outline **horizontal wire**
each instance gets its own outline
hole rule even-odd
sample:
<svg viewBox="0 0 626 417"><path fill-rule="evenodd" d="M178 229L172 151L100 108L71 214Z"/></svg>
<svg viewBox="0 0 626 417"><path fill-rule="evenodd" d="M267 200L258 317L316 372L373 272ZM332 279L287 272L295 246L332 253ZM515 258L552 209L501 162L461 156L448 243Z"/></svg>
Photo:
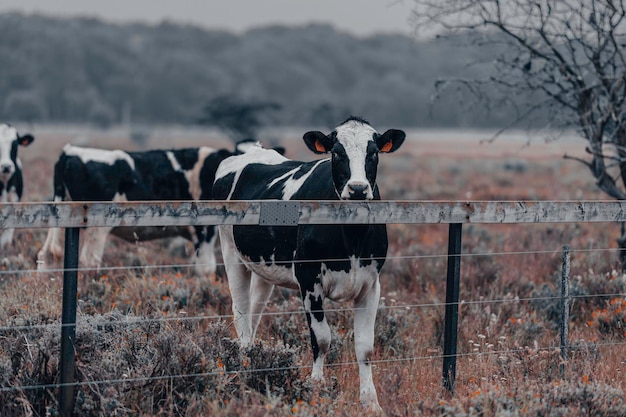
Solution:
<svg viewBox="0 0 626 417"><path fill-rule="evenodd" d="M89 267L65 268L35 269L5 270L0 271L0 275L15 274L34 274L55 273L69 271L85 272L102 270L111 271L129 270L177 268L182 269L194 268L198 266L206 266L209 264L199 263L184 263L182 264L144 265L138 266L111 266ZM562 249L556 249L552 250L539 250L500 252L464 253L452 256L464 258L473 257L503 256L512 255L553 254L558 254L562 253ZM392 256L359 258L362 260L400 260L446 258L452 255L444 254L432 254L430 255L398 255ZM626 249L616 248L575 249L570 248L569 253L584 253L610 251L615 251L620 252ZM345 261L349 258L321 258L313 260L298 260L298 263L330 262ZM287 264L291 264L293 261L286 261L282 262L278 261L275 265ZM226 265L222 262L215 265L222 266ZM241 265L244 263L233 263L237 265Z"/></svg>
<svg viewBox="0 0 626 417"><path fill-rule="evenodd" d="M409 304L385 305L378 306L376 310L408 310L422 308L429 308L444 307L449 305L468 306L472 305L542 301L553 301L562 300L562 296L545 296L543 297L519 297L490 300L461 300L457 302L440 302ZM210 320L225 320L230 321L232 314L224 315L207 315L172 317L146 318L131 319L125 316L126 320L120 321L111 321L103 317L101 321L89 322L97 325L101 324L118 325L131 325L135 324L176 322ZM79 327L83 324L79 319L76 323L54 323L16 326L0 326L0 332L20 330L46 329L48 328ZM593 298L626 297L626 293L602 293L600 294L574 295L568 296L569 300ZM251 315L264 317L300 314L305 314L306 310L302 307L297 310L279 311L256 313ZM365 308L350 307L325 308L321 310L311 310L310 314L321 313L331 313L354 312ZM82 317L94 317L91 315L85 315Z"/></svg>
<svg viewBox="0 0 626 417"><path fill-rule="evenodd" d="M0 392L6 392L22 390L47 389L82 386L125 383L150 382L161 380L174 379L195 378L224 375L250 374L254 373L310 369L312 365L298 365L294 366L276 367L256 369L246 369L235 371L221 370L201 373L164 375L147 377L124 378L104 380L86 381L80 381L67 383L14 386L10 387L0 387ZM553 346L545 347L529 348L529 347L501 350L490 350L483 352L474 352L458 353L455 355L434 355L416 356L404 358L376 359L369 359L369 363L375 365L391 364L397 362L412 362L424 360L440 360L445 358L454 356L464 358L473 356L514 354L527 352L560 351L561 347ZM626 345L626 342L606 342L598 343L592 342L591 347L601 348L602 347L613 347ZM358 365L358 361L346 361L348 362L332 363L325 364L324 367L335 368ZM569 346L570 351L573 349L582 350L586 347Z"/></svg>

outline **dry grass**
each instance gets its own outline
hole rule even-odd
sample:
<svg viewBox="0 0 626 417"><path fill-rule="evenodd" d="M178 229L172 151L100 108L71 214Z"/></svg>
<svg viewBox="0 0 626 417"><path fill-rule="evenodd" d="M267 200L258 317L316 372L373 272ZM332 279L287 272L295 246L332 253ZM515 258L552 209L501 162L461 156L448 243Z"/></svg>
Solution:
<svg viewBox="0 0 626 417"><path fill-rule="evenodd" d="M441 352L444 311L447 227L390 225L390 257L382 275L383 298L376 326L375 381L383 409L391 416L536 416L626 416L626 348L626 280L618 270L615 250L619 229L613 224L557 224L549 225L471 225L464 228L463 253L462 270L456 395L445 394L441 387ZM358 372L354 361L351 311L328 312L334 336L325 386L311 386L307 379L311 357L305 318L297 313L302 305L293 291L276 291L259 328L259 344L244 352L237 346L230 320L230 299L222 271L215 277L196 277L188 266L191 244L161 241L133 245L111 238L105 257L106 269L99 273L85 271L80 274L77 337L77 416L103 416L358 415ZM582 165L559 159L552 143L550 158L541 149L499 144L503 151L464 142L470 152L425 139L409 143L396 155L383 157L379 177L385 199L602 199ZM15 246L0 256L0 327L0 388L0 416L56 415L55 388L21 389L10 388L53 384L57 379L62 282L62 273L32 273L45 230L19 230ZM52 160L69 137L41 132L31 148L20 150L28 181L26 200L42 201L50 194ZM572 305L570 325L571 357L564 363L558 353L558 291L562 245L572 247ZM290 157L308 158L299 141L285 140ZM120 137L109 143L132 146ZM348 307L328 302L328 308Z"/></svg>

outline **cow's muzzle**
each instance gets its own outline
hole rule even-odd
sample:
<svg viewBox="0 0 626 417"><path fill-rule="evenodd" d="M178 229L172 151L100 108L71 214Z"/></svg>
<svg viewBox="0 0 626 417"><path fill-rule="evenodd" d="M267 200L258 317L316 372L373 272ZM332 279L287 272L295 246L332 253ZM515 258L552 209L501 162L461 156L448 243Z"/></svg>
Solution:
<svg viewBox="0 0 626 417"><path fill-rule="evenodd" d="M356 200L365 200L373 198L371 188L368 183L357 182L352 183L348 183L344 189L342 196L343 199Z"/></svg>

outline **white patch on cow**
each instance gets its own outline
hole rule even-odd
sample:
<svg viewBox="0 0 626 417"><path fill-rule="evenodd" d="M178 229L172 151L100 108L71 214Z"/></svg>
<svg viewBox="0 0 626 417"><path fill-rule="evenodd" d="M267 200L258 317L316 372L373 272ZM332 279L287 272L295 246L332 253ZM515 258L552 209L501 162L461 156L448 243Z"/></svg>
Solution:
<svg viewBox="0 0 626 417"><path fill-rule="evenodd" d="M67 144L63 147L63 151L66 155L79 157L83 163L94 162L104 163L110 165L114 165L116 161L122 160L126 161L133 170L135 169L135 164L133 159L128 153L121 150L108 150L93 148L79 147Z"/></svg>
<svg viewBox="0 0 626 417"><path fill-rule="evenodd" d="M9 125L3 124L0 127L0 181L6 184L14 173L16 169L15 165L11 158L11 151L13 142L17 139L17 130Z"/></svg>
<svg viewBox="0 0 626 417"><path fill-rule="evenodd" d="M373 193L365 172L365 167L368 143L373 141L373 135L377 131L367 124L362 123L358 121L352 120L336 128L337 136L337 141L342 144L348 157L351 176L340 193L342 199L350 199L349 185L366 185L366 198L369 199L373 198Z"/></svg>
<svg viewBox="0 0 626 417"><path fill-rule="evenodd" d="M241 173L246 166L252 163L256 163L268 165L277 165L287 161L288 159L274 150L269 149L265 149L259 146L255 146L243 154L230 157L221 162L216 172L215 181L230 174L235 172L235 178L228 196L227 199L231 199L232 195Z"/></svg>
<svg viewBox="0 0 626 417"><path fill-rule="evenodd" d="M300 170L302 166L296 168L275 179L269 184L268 189L286 178L288 178L285 182L283 188L283 193L282 200L290 200L295 193L300 189L306 180L310 177L320 164L329 160L327 159L322 159L317 162L312 169L311 169L304 175L296 179L293 179L293 176Z"/></svg>
<svg viewBox="0 0 626 417"><path fill-rule="evenodd" d="M206 159L210 155L216 151L215 149L207 147L200 147L198 150L198 159L196 163L192 169L185 172L185 176L189 184L189 192L194 200L199 200L201 196L202 192L202 185L200 179L200 173Z"/></svg>
<svg viewBox="0 0 626 417"><path fill-rule="evenodd" d="M208 243L205 241L200 244L196 252L195 270L198 275L208 275L213 273L216 269L216 258L214 248L216 240L217 234L215 233Z"/></svg>
<svg viewBox="0 0 626 417"><path fill-rule="evenodd" d="M358 257L350 256L350 269L348 272L344 271L334 271L328 268L326 264L322 262L321 273L321 277L325 294L326 297L337 302L351 301L359 298L373 287L377 280L378 275L377 260L368 265L362 267Z"/></svg>
<svg viewBox="0 0 626 417"><path fill-rule="evenodd" d="M373 349L374 339L375 336L374 331L377 309L380 298L380 284L378 278L371 289L355 302L354 319L354 334L355 352L359 366L360 384L360 401L366 408L376 412L380 410L375 387L373 383L372 371L370 361Z"/></svg>
<svg viewBox="0 0 626 417"><path fill-rule="evenodd" d="M257 141L246 141L248 142L243 142L237 143L236 147L236 151L240 152L241 153L245 153L254 148L255 147L262 147L262 146L261 142Z"/></svg>
<svg viewBox="0 0 626 417"><path fill-rule="evenodd" d="M172 151L165 151L165 154L168 159L169 160L173 170L176 172L182 172L183 170L180 164L177 160Z"/></svg>

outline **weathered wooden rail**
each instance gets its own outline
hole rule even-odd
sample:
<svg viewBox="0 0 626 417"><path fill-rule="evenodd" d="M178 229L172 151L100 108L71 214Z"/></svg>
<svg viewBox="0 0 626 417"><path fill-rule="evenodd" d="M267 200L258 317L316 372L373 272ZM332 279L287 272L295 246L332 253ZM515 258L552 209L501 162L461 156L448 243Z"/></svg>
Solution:
<svg viewBox="0 0 626 417"><path fill-rule="evenodd" d="M385 223L389 224L512 223L606 222L626 222L626 201L599 201L375 201L362 202L342 201L306 201L292 202L256 201L237 201L166 202L160 201L128 202L73 202L51 203L18 203L0 204L0 228L98 227L157 226L176 226L217 224L270 224L274 215L283 216L275 221L281 224L343 224Z"/></svg>
<svg viewBox="0 0 626 417"><path fill-rule="evenodd" d="M456 364L462 225L466 223L481 224L510 223L615 222L626 222L626 202L616 201L374 201L265 201L215 201L181 202L148 201L140 202L73 202L51 203L18 203L0 204L0 228L42 228L59 227L66 228L61 344L59 411L62 416L72 416L74 392L74 351L79 231L84 227L141 227L150 226L167 227L197 225L241 224L252 225L345 224L449 224L448 262L446 288L446 308L444 330L443 386L453 392L456 373Z"/></svg>

